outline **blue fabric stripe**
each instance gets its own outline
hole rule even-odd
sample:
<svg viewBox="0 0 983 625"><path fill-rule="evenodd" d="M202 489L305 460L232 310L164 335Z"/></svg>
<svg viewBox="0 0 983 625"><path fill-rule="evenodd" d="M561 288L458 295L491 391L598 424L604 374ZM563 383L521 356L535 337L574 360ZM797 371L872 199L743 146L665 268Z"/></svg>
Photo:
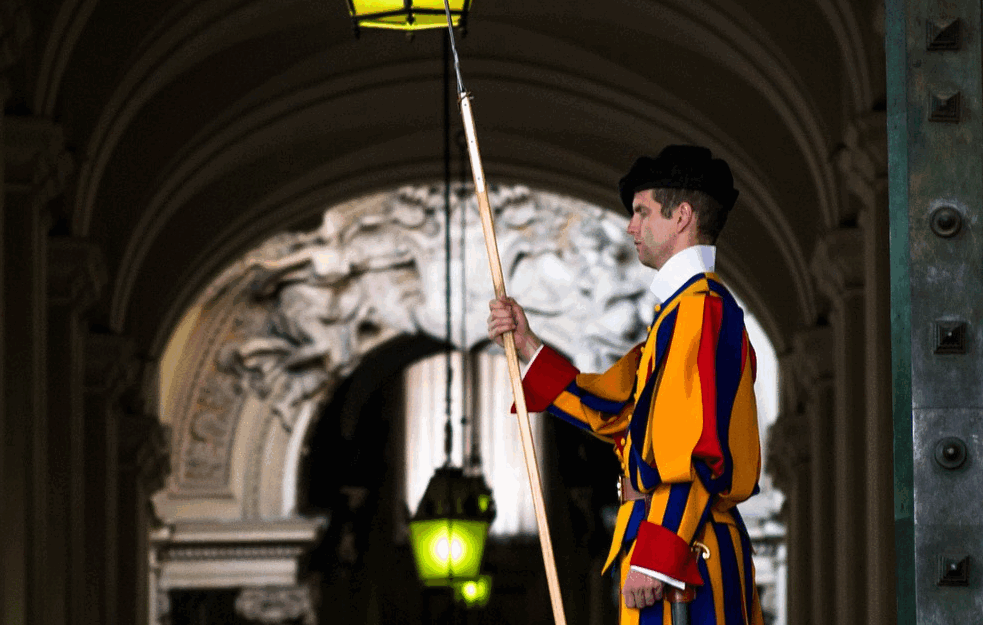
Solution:
<svg viewBox="0 0 983 625"><path fill-rule="evenodd" d="M708 568L702 556L697 562L700 573L703 580L703 585L697 588L695 599L690 605L690 617L691 623L702 625L724 625L717 623L713 592Z"/></svg>
<svg viewBox="0 0 983 625"><path fill-rule="evenodd" d="M664 307L672 302L677 297L695 283L705 279L709 282L711 282L706 273L700 273L695 275L688 280L675 292L664 301L662 305Z"/></svg>
<svg viewBox="0 0 983 625"><path fill-rule="evenodd" d="M583 430L591 430L590 425L582 421L575 418L568 413L560 409L553 404L552 404L547 407L546 411L550 414L559 418Z"/></svg>
<svg viewBox="0 0 983 625"><path fill-rule="evenodd" d="M733 407L742 372L743 364L741 357L744 332L743 313L740 308L725 299L722 314L722 318L716 354L716 374L717 397L716 401L717 431L718 438L722 443L724 466L723 470L712 491L717 492L730 490L733 477L733 458L730 448L729 430Z"/></svg>
<svg viewBox="0 0 983 625"><path fill-rule="evenodd" d="M650 490L662 482L660 473L656 467L645 462L642 458L637 446L633 443L631 447L629 460L630 476L631 482L634 488L639 491ZM638 483L639 476L642 483Z"/></svg>
<svg viewBox="0 0 983 625"><path fill-rule="evenodd" d="M721 573L723 582L722 586L724 601L724 618L726 623L744 623L741 590L737 582L740 578L737 560L737 556L728 525L723 523L712 523L717 540L720 556Z"/></svg>
<svg viewBox="0 0 983 625"><path fill-rule="evenodd" d="M649 377L638 398L629 424L634 452L635 441L644 441L655 387L658 376L654 373ZM658 371L667 352L670 341L677 320L678 308L667 314L657 330L654 372ZM643 475L647 487L651 488L661 482L656 469L644 462L639 463L656 472L653 476ZM650 479L658 479L658 481L650 481Z"/></svg>
<svg viewBox="0 0 983 625"><path fill-rule="evenodd" d="M639 615L639 625L663 625L664 621L664 607L662 601L658 601L653 605L641 609ZM623 597L621 599L623 602Z"/></svg>
<svg viewBox="0 0 983 625"><path fill-rule="evenodd" d="M661 525L674 533L677 533L682 520L692 488L692 482L675 483L670 486L670 491L667 504Z"/></svg>
<svg viewBox="0 0 983 625"><path fill-rule="evenodd" d="M584 405L593 410L604 413L616 415L621 411L628 402L626 401L617 401L604 399L589 392L580 387L573 380L565 390L577 397Z"/></svg>
<svg viewBox="0 0 983 625"><path fill-rule="evenodd" d="M626 527L624 537L622 543L623 547L627 549L637 536L641 522L646 518L645 503L645 499L640 499L633 502L633 508Z"/></svg>
<svg viewBox="0 0 983 625"><path fill-rule="evenodd" d="M730 511L736 523L740 533L743 559L745 604L749 613L749 621L751 616L750 612L753 605L754 593L755 589L752 571L753 564L752 559L752 547L747 529L743 520L736 507Z"/></svg>

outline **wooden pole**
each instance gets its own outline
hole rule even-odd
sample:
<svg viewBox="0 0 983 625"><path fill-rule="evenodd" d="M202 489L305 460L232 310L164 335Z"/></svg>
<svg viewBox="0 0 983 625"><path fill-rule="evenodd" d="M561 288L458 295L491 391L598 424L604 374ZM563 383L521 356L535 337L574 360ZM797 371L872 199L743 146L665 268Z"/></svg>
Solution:
<svg viewBox="0 0 983 625"><path fill-rule="evenodd" d="M520 368L513 333L508 331L503 337L510 379L515 402L526 468L532 494L555 623L561 625L566 624L551 538L545 508L539 469L522 385ZM459 95L459 103L463 120L486 248L496 297L506 296L506 291L500 257L498 251L493 218L489 201L468 93L462 91Z"/></svg>

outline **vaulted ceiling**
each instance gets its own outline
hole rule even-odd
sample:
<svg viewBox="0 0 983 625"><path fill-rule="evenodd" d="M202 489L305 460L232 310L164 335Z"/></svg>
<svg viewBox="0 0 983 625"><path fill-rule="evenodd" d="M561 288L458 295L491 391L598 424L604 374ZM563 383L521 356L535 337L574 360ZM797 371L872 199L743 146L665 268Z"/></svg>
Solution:
<svg viewBox="0 0 983 625"><path fill-rule="evenodd" d="M39 0L12 3L31 26L23 61L11 75L7 114L49 119L61 128L75 167L56 220L63 233L91 239L102 247L111 282L96 317L114 331L133 336L145 351L158 353L181 312L209 279L237 255L278 230L313 226L323 208L403 183L443 178L443 31L422 32L411 39L394 32L364 30L356 40L343 0ZM487 177L493 183L519 183L576 196L619 211L614 184L635 158L672 142L704 143L732 164L742 196L720 241L720 270L762 319L780 350L791 333L814 322L824 309L809 268L817 236L858 216L837 163L859 124L883 107L883 52L880 3L875 0L732 1L728 0L474 0L467 36L458 40L465 83L472 94Z"/></svg>

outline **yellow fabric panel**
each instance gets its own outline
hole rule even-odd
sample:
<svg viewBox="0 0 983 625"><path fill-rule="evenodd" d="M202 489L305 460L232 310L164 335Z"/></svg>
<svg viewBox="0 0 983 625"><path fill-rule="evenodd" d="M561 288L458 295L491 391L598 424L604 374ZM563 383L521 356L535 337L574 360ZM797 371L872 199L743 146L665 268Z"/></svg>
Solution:
<svg viewBox="0 0 983 625"><path fill-rule="evenodd" d="M724 596L722 580L722 573L720 563L720 551L716 536L710 523L705 526L700 542L707 546L711 556L704 561L708 570L713 597L716 619L716 623L726 623L724 609Z"/></svg>
<svg viewBox="0 0 983 625"><path fill-rule="evenodd" d="M621 551L622 541L633 507L633 502L630 501L620 505L616 519L616 522L613 534L613 539L609 550L609 554L602 571L607 571L613 563Z"/></svg>
<svg viewBox="0 0 983 625"><path fill-rule="evenodd" d="M599 398L617 402L629 401L632 397L633 385L641 351L637 348L630 351L605 372L600 374L579 374L576 379L576 385L586 392ZM610 441L611 437L624 431L631 416L632 405L630 403L617 415L599 412L584 405L579 397L568 391L564 391L552 402L556 407L590 427L593 433L603 440Z"/></svg>
<svg viewBox="0 0 983 625"><path fill-rule="evenodd" d="M701 435L703 424L703 410L702 389L697 363L703 325L704 295L680 296L675 327L662 370L662 374L648 418L643 458L648 464L656 466L664 483L693 481L692 452Z"/></svg>
<svg viewBox="0 0 983 625"><path fill-rule="evenodd" d="M751 496L760 474L761 460L756 404L753 388L753 379L750 361L750 351L749 349L736 395L731 415L731 423L729 435L729 446L732 456L734 468L731 491L725 498L735 503L742 501Z"/></svg>

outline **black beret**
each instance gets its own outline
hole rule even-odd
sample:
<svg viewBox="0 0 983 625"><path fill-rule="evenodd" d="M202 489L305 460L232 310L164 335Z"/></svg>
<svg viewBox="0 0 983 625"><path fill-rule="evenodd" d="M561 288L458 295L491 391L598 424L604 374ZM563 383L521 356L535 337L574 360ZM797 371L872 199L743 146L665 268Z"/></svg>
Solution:
<svg viewBox="0 0 983 625"><path fill-rule="evenodd" d="M634 194L639 191L655 188L667 188L695 190L704 192L719 202L727 212L732 208L739 193L733 186L733 176L727 163L721 159L714 159L709 149L702 147L686 145L671 145L666 147L655 157L639 157L628 172L619 182L619 194L622 202L631 216L633 212Z"/></svg>

